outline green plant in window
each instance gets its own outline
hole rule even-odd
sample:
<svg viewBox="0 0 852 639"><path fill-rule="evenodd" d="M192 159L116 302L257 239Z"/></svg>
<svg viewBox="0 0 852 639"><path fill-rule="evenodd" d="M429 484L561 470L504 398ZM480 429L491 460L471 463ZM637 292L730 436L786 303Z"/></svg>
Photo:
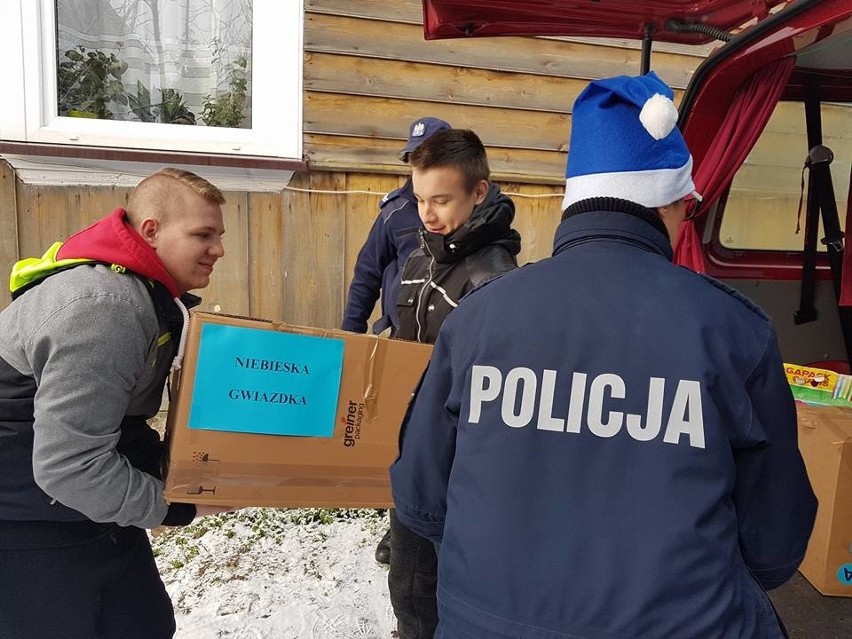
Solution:
<svg viewBox="0 0 852 639"><path fill-rule="evenodd" d="M152 105L150 92L146 86L137 80L136 95L128 94L129 107L141 122L151 122L196 125L196 116L186 105L182 94L179 90L172 88L166 88L160 89L161 98L158 103Z"/></svg>
<svg viewBox="0 0 852 639"><path fill-rule="evenodd" d="M186 105L182 94L179 90L172 88L163 88L161 91L161 103L155 106L155 111L158 121L164 123L196 125L196 116Z"/></svg>
<svg viewBox="0 0 852 639"><path fill-rule="evenodd" d="M152 110L150 92L148 88L139 81L137 81L136 91L136 95L128 94L129 107L141 122L155 122L156 118Z"/></svg>
<svg viewBox="0 0 852 639"><path fill-rule="evenodd" d="M57 73L58 106L60 115L67 116L95 117L103 119L112 119L113 114L108 107L112 103L127 105L128 99L121 81L127 67L127 63L118 59L114 53L106 54L99 50L88 51L84 46L80 45L65 52L63 61L58 64Z"/></svg>
<svg viewBox="0 0 852 639"><path fill-rule="evenodd" d="M225 83L224 88L216 90L214 94L208 94L204 99L201 117L207 126L230 127L238 127L245 117L245 112L248 102L248 55L243 53L224 66ZM221 42L217 39L213 40L213 66L217 67L221 63L222 55Z"/></svg>

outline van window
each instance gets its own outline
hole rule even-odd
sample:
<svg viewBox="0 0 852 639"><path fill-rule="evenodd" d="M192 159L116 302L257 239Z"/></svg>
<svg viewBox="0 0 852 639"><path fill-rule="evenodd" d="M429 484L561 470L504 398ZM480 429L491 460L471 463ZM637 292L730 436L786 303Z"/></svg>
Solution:
<svg viewBox="0 0 852 639"><path fill-rule="evenodd" d="M805 198L802 204L800 232L796 233L803 165L808 152L804 105L797 102L780 102L757 143L734 178L719 229L719 240L723 247L734 250L760 250L801 251L803 247L807 192L807 172L805 176ZM831 165L831 174L841 227L845 226L852 157L852 105L822 104L823 144L834 152L834 160ZM825 247L819 243L819 250L824 251ZM820 227L820 239L825 235Z"/></svg>

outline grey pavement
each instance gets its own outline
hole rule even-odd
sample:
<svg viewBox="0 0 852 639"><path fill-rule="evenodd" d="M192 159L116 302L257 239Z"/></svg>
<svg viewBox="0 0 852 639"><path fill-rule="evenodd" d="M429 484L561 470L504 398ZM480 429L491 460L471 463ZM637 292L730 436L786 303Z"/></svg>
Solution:
<svg viewBox="0 0 852 639"><path fill-rule="evenodd" d="M770 592L770 597L779 615L786 626L791 639L852 639L852 598L823 596L798 572L794 577L783 586Z"/></svg>

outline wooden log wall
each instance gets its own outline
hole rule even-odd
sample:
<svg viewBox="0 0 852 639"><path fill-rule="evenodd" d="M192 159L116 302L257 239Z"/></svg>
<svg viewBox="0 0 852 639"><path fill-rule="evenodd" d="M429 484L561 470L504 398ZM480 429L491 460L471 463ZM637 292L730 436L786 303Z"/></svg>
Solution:
<svg viewBox="0 0 852 639"><path fill-rule="evenodd" d="M527 38L517 37L424 41L422 26L422 6L419 0L380 3L369 0L307 0L305 19L305 78L304 125L306 154L313 167L350 170L359 169L398 171L398 154L411 121L426 114L441 117L457 127L475 129L487 148L496 180L560 184L563 179L570 128L571 104L590 79L619 74L637 74L640 69L639 43L626 41L558 38ZM680 94L710 48L660 44L652 57L652 68Z"/></svg>

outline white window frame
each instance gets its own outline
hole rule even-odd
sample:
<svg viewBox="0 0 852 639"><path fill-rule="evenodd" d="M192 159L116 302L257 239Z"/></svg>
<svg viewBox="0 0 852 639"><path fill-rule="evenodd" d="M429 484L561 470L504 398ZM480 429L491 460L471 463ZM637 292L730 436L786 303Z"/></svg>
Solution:
<svg viewBox="0 0 852 639"><path fill-rule="evenodd" d="M303 0L253 0L252 103L252 129L245 129L63 117L58 115L56 89L55 4L53 0L0 0L0 59L4 60L0 73L3 97L0 101L0 140L18 142L227 155L243 155L300 160L302 155Z"/></svg>

